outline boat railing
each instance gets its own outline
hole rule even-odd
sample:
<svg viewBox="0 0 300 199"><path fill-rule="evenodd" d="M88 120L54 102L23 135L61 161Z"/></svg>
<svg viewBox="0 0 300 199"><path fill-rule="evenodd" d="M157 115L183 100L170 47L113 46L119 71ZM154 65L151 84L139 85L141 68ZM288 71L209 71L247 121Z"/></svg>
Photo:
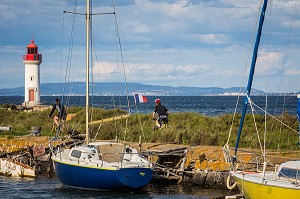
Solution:
<svg viewBox="0 0 300 199"><path fill-rule="evenodd" d="M245 153L253 155L252 159L248 159L244 157L238 157L240 156L235 157L236 159L236 164L231 169L235 170L248 171L259 172L263 171L263 169L264 163L268 168L268 170L274 172L274 180L279 180L281 176L282 177L286 179L288 181L296 186L299 186L300 174L300 168L297 167L296 169L289 169L292 171L286 172L282 172L279 168L279 164L273 164L267 159L265 159L265 163L263 158L261 154L249 151L244 150L240 150L238 155L243 156L241 153ZM225 159L229 164L232 156L234 155L225 150L225 155L226 154Z"/></svg>
<svg viewBox="0 0 300 199"><path fill-rule="evenodd" d="M225 159L225 161L231 165L231 169L234 170L252 171L259 172L263 170L264 163L264 159L262 155L258 153L252 151L244 150L239 150L239 151L236 157L231 153L231 149L227 150L223 148L224 155ZM266 160L267 164L266 165L269 171L270 170L274 171L274 163L273 165L270 161ZM233 163L232 159L235 159L235 164L231 164Z"/></svg>
<svg viewBox="0 0 300 199"><path fill-rule="evenodd" d="M57 156L58 152L60 155L60 161L61 159L61 153L67 148L71 148L75 146L81 145L84 141L82 140L76 140L68 141L62 138L57 137L53 137L49 142L49 149L50 149L52 154L56 156Z"/></svg>
<svg viewBox="0 0 300 199"><path fill-rule="evenodd" d="M263 166L263 160L261 154L255 152L244 150L239 150L239 154L238 152L237 156L234 156L232 152L233 150L228 147L229 146L225 146L224 145L223 150L225 161L228 163L232 163L230 164L232 170L252 170L259 171ZM233 161L234 158L234 163ZM232 164L235 163L237 164Z"/></svg>
<svg viewBox="0 0 300 199"><path fill-rule="evenodd" d="M298 182L299 172L299 168L297 166L296 179L295 184L298 185L299 185Z"/></svg>

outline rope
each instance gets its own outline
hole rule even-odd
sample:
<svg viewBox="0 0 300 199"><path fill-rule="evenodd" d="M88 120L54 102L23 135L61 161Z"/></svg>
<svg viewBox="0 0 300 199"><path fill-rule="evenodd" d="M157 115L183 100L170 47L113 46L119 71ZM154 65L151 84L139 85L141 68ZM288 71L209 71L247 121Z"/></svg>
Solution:
<svg viewBox="0 0 300 199"><path fill-rule="evenodd" d="M262 144L261 143L259 134L256 121L255 118L254 111L255 111L252 105L252 101L250 97L248 95L247 98L248 96L248 101L250 105L252 113L252 115L255 127L256 132L258 139L259 144L261 152L263 153L261 154L265 154L263 152Z"/></svg>
<svg viewBox="0 0 300 199"><path fill-rule="evenodd" d="M62 25L62 30L61 41L62 39L61 44L61 55L60 70L60 78L59 82L61 82L61 77L62 79L61 75L62 77L62 71L61 73L62 69L63 55L63 48L64 34L64 16L65 16L63 12L62 19L63 17L62 22L63 22Z"/></svg>
<svg viewBox="0 0 300 199"><path fill-rule="evenodd" d="M277 93L279 93L281 88L282 81L284 72L284 69L287 64L287 59L288 49L290 49L294 42L294 34L292 34L293 27L296 22L295 16L297 11L298 5L298 1L295 1L294 12L293 10L293 15L289 31L288 40L288 42L286 43L290 44L290 46L288 45L286 46L284 56L283 64L281 72L280 77L279 85ZM279 98L279 95L277 98L276 105L274 111L274 115L275 113ZM290 52L289 56L289 60L290 60L291 54Z"/></svg>
<svg viewBox="0 0 300 199"><path fill-rule="evenodd" d="M234 123L237 112L238 105L239 103L240 95L242 90L242 86L245 80L246 75L247 67L250 61L251 54L251 50L253 47L253 45L255 37L255 33L256 29L254 28L253 29L251 37L251 44L248 49L248 53L247 60L245 66L244 73L243 77L241 81L240 88L238 96L236 103L232 120L229 132L229 135L226 144L228 144L232 133L232 130ZM256 22L254 27L255 27L259 26L258 25L260 13L259 9L257 14L256 21ZM261 0L260 5L261 8L262 6L262 0Z"/></svg>
<svg viewBox="0 0 300 199"><path fill-rule="evenodd" d="M70 72L72 55L73 45L75 30L74 32L75 26L75 24L76 14L73 14L72 19L72 24L71 35L69 43L69 47L68 51L67 62L66 64L67 66L65 70L64 82L65 84L61 98L62 104L65 100L64 100L64 96L65 96L67 92L68 94L66 86L70 79ZM64 14L68 12L64 11L63 15L62 36L62 41L61 54L60 73L60 83L61 81L62 71L63 53L64 34L64 30L65 24ZM73 7L74 13L76 12L77 4L77 0L76 0ZM65 104L66 110L69 105L70 99L70 97L69 95L69 99L66 100L67 101Z"/></svg>
<svg viewBox="0 0 300 199"><path fill-rule="evenodd" d="M134 97L134 102L136 110L140 125L142 134L144 141L146 140L145 137L145 136L142 123L141 120L140 115L138 111L138 108L136 102L135 95Z"/></svg>
<svg viewBox="0 0 300 199"><path fill-rule="evenodd" d="M76 16L77 15L73 14L72 17L71 36L69 42L68 54L67 59L67 65L65 71L65 85L68 83L71 64L73 48L74 37L75 31L75 22ZM75 0L75 1L74 5L73 10L75 14L76 11L77 5L77 0ZM66 92L66 86L65 86L63 92L64 95ZM62 98L62 103L63 101L63 96Z"/></svg>
<svg viewBox="0 0 300 199"><path fill-rule="evenodd" d="M129 97L128 85L127 80L125 67L124 63L124 59L122 47L121 42L119 30L118 21L116 14L115 15L114 13L115 20L115 26L117 34L117 38L119 46L120 53L121 57L123 72L125 82L125 86L126 92L127 103L129 114L131 113ZM140 115L139 115L136 103L135 102L136 111L137 109L137 114L139 121L143 138L145 141L145 136L142 123L141 120ZM115 1L113 0L112 0L113 4L113 8L114 12L115 14L116 13ZM126 122L126 129L127 127L127 120Z"/></svg>
<svg viewBox="0 0 300 199"><path fill-rule="evenodd" d="M114 13L115 20L115 26L117 33L117 37L119 45L120 52L122 63L123 73L125 82L125 86L126 92L127 102L129 114L131 113L130 106L129 98L128 93L129 95L128 88L127 79L126 74L124 62L124 60L122 48L120 36L119 31L118 22L116 14L115 15ZM112 0L113 4L113 8L114 12L115 13L116 13L116 9L114 0Z"/></svg>
<svg viewBox="0 0 300 199"><path fill-rule="evenodd" d="M266 150L266 140L267 126L267 114L265 113L265 118L264 133L264 142L263 151L264 149L263 154L265 160ZM268 102L268 98L266 94L265 112L266 112L267 112ZM268 69L268 66L267 67Z"/></svg>
<svg viewBox="0 0 300 199"><path fill-rule="evenodd" d="M272 8L271 10L272 3L270 3L269 6L269 15L268 32L268 48L267 46L268 52L267 61L266 74L267 72L266 79L266 89L265 94L266 92L265 99L265 110L267 113L268 105L268 94L267 96L268 90L268 86L269 78L268 80L269 74L269 69L270 51L270 30L272 14ZM263 157L265 160L266 152L266 143L267 125L267 115L265 112L265 117L264 134L264 140L263 153Z"/></svg>
<svg viewBox="0 0 300 199"><path fill-rule="evenodd" d="M231 186L230 183L231 179L231 175L229 172L229 174L226 181L226 185L229 190L235 189L234 188L237 186L237 182L234 182Z"/></svg>
<svg viewBox="0 0 300 199"><path fill-rule="evenodd" d="M281 123L283 123L281 124L285 126L294 132L298 134L298 131L289 126L280 120L278 119L274 116L269 113L254 103L252 102L253 105L265 113L269 116L276 120L277 121Z"/></svg>
<svg viewBox="0 0 300 199"><path fill-rule="evenodd" d="M65 107L66 111L68 111L68 108L70 103L71 97L70 95L64 99L67 94L72 92L73 83L73 79L78 60L80 48L78 48L77 54L73 68L72 74L71 71L72 66L73 48L74 38L75 34L76 20L77 0L74 2L73 11L75 12L73 12L70 36L67 59L64 80L64 86L62 95L61 100ZM71 14L68 12L64 11L63 15L62 36L61 58L60 75L60 83L62 80L61 81L61 76L63 57L63 51L65 22L65 18L64 14ZM84 34L81 34L81 38L82 36ZM77 126L76 123L75 126Z"/></svg>

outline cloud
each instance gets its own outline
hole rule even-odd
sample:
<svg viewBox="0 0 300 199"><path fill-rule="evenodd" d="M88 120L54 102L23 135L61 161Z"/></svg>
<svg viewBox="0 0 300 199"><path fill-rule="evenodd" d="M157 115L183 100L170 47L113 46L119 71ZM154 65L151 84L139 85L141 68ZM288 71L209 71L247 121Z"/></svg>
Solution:
<svg viewBox="0 0 300 199"><path fill-rule="evenodd" d="M1 16L0 24L3 28L3 26L7 27L11 26L15 26L15 19L16 17L15 12L16 14L14 7L10 5L1 4L0 2L0 18Z"/></svg>
<svg viewBox="0 0 300 199"><path fill-rule="evenodd" d="M283 67L282 66L283 60L282 62L283 56L280 52L269 52L262 50L259 54L257 61L255 72L256 75L262 76L273 75L277 75L281 73Z"/></svg>
<svg viewBox="0 0 300 199"><path fill-rule="evenodd" d="M130 64L126 63L125 66L126 73L131 77L129 77L132 81L145 82L160 80L171 79L185 78L183 79L191 78L191 76L197 76L197 74L201 74L205 73L211 69L206 65L182 65L162 64L153 63L143 64ZM109 78L116 76L118 73L121 77L123 73L122 71L123 69L121 64L114 63L108 62L98 62L94 69L96 77L106 77L109 82L113 80Z"/></svg>
<svg viewBox="0 0 300 199"><path fill-rule="evenodd" d="M227 40L228 42L228 36L227 36L223 34L205 34L203 35L199 35L197 36L201 42L208 44L221 44L226 43Z"/></svg>
<svg viewBox="0 0 300 199"><path fill-rule="evenodd" d="M25 53L25 47L21 46L9 45L4 45L6 46L1 46L0 51L0 53L5 54L20 54ZM24 50L22 51L21 49L23 48Z"/></svg>
<svg viewBox="0 0 300 199"><path fill-rule="evenodd" d="M292 69L287 69L284 73L284 75L289 76L299 76L300 74L300 69L290 68Z"/></svg>
<svg viewBox="0 0 300 199"><path fill-rule="evenodd" d="M20 72L24 72L24 69L13 67L9 67L5 68L0 68L0 71L1 75L12 75L13 73L17 73L19 74Z"/></svg>
<svg viewBox="0 0 300 199"><path fill-rule="evenodd" d="M260 10L260 1L254 0L241 1L231 0L169 0L165 1L155 0L115 0L118 24L126 71L130 81L144 83L177 86L214 86L227 87L240 85L240 80L244 70L248 56L249 49L252 37L256 32L255 24ZM0 33L1 37L0 52L0 70L4 71L8 65L13 68L23 68L22 56L25 52L27 45L33 34L40 51L43 55L43 62L41 66L41 82L58 82L64 80L64 72L68 71L70 78L76 81L85 81L85 63L85 26L84 16L79 15L63 14L63 10L70 11L74 10L74 1L68 0L35 0L34 2L22 0L14 1L5 0L0 2ZM256 73L257 77L263 77L267 74L278 78L284 69L284 75L290 76L298 73L299 60L291 58L286 65L284 56L287 43L293 43L292 47L296 56L300 53L298 44L299 40L297 33L300 27L297 15L295 15L292 33L290 38L288 37L296 1L277 0L268 3L272 9L272 15L267 11L261 44L257 64ZM93 52L93 60L97 62L95 70L99 80L104 81L124 78L121 71L123 65L114 60L120 60L120 54L115 58L114 50L119 49L115 28L115 18L111 15L93 16L93 44L95 48ZM94 12L112 11L111 1L94 1ZM16 79L24 75L21 69L15 71L6 82L16 86ZM77 1L76 12L85 12L85 1ZM1 75L0 82L2 88L4 79ZM75 24L71 23L74 16ZM268 45L270 53L266 50ZM67 64L68 54L70 59Z"/></svg>
<svg viewBox="0 0 300 199"><path fill-rule="evenodd" d="M126 63L125 66L127 80L131 82L137 82L149 84L149 83L157 85L162 84L162 85L179 86L188 85L192 82L195 83L191 86L210 86L209 84L217 79L221 80L222 79L230 78L239 76L240 72L236 69L229 70L225 70L221 67L212 67L208 65L202 64L196 65L190 64L182 65L164 64L154 63L134 64ZM98 62L94 70L94 81L101 81L99 82L108 81L116 81L116 77L119 77L119 81L120 80L124 79L122 70L122 66L120 64L108 62Z"/></svg>

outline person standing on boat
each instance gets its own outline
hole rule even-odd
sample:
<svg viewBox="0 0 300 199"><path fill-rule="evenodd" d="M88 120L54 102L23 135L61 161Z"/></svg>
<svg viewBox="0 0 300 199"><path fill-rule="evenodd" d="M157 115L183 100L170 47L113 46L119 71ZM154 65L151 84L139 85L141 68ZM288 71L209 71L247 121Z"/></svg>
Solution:
<svg viewBox="0 0 300 199"><path fill-rule="evenodd" d="M57 111L57 115L53 117L54 121L54 122L58 127L59 125L58 121L61 120L65 120L67 115L67 113L64 106L62 104L59 98L56 98L55 100L55 104L54 104L51 112L49 116L49 118L52 117L53 114L56 109Z"/></svg>
<svg viewBox="0 0 300 199"><path fill-rule="evenodd" d="M158 114L158 117L156 121L156 126L159 128L163 127L162 126L162 122L163 120L166 124L168 123L168 119L169 111L165 106L161 104L161 100L160 99L156 99L155 101L156 105L152 114L152 119L155 120L155 114Z"/></svg>

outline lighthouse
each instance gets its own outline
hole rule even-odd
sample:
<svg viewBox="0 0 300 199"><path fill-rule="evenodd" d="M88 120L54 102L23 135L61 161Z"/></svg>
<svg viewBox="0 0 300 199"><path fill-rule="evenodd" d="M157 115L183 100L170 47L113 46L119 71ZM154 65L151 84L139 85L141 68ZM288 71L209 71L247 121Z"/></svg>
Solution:
<svg viewBox="0 0 300 199"><path fill-rule="evenodd" d="M34 43L34 39L32 39L30 44L27 45L27 54L23 55L23 62L25 65L25 99L23 104L21 105L28 107L32 107L41 104L40 99L40 64L42 61L42 54L38 54L38 46Z"/></svg>

